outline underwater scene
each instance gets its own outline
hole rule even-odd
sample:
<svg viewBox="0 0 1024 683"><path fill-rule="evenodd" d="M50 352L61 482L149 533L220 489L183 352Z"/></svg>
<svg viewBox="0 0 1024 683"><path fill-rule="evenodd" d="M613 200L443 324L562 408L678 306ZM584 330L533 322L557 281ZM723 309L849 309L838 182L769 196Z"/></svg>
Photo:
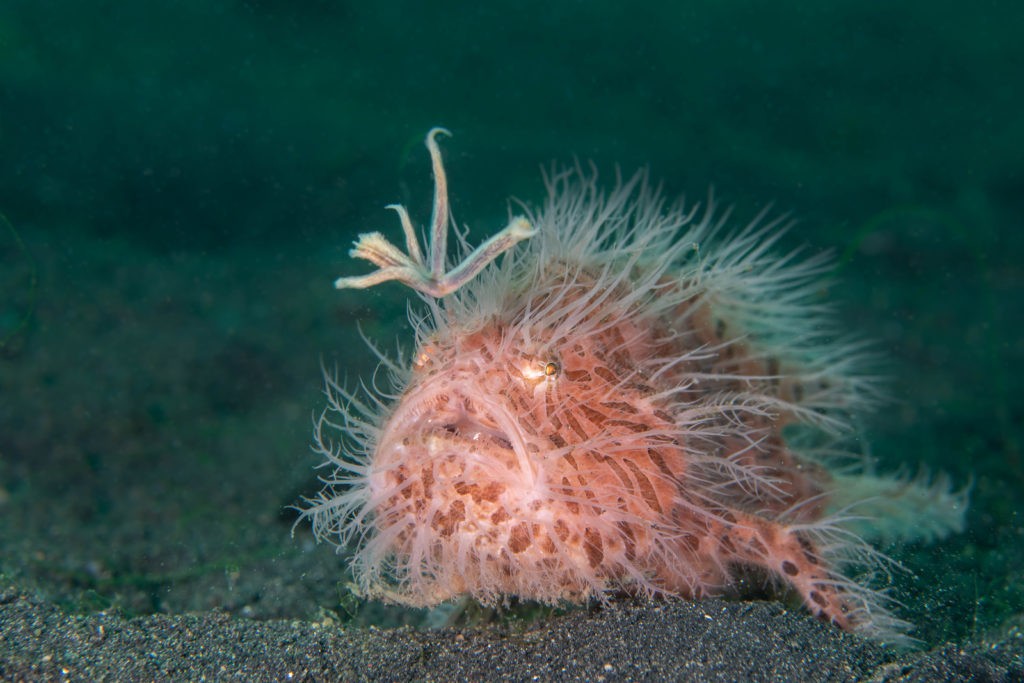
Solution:
<svg viewBox="0 0 1024 683"><path fill-rule="evenodd" d="M973 7L916 2L454 3L221 0L79 3L0 1L0 680L1024 681L1024 402L1015 391L1024 358L1024 91L1024 5L999 1Z"/></svg>

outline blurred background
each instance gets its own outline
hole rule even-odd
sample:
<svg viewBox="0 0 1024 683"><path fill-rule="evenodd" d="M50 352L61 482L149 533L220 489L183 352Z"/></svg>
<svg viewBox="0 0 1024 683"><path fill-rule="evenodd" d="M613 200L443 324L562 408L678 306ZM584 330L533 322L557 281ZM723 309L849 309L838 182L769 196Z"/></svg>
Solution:
<svg viewBox="0 0 1024 683"><path fill-rule="evenodd" d="M401 286L337 293L333 278L368 270L346 256L355 234L376 228L397 236L398 223L383 205L401 201L420 223L429 216L432 184L423 135L436 124L455 133L444 145L454 214L476 243L505 224L510 196L537 206L543 199L541 166L592 159L605 176L647 165L669 194L704 199L709 187L744 220L770 203L800 220L785 242L835 252L840 283L831 293L847 326L879 341L890 362L892 403L864 424L864 441L882 470L941 471L973 489L968 532L937 545L888 548L910 571L897 577L897 596L925 642L994 637L1020 625L1024 601L1022 405L1020 394L1024 188L1023 4L1007 1L964 4L828 2L587 2L449 3L252 0L155 0L145 3L0 0L0 233L0 580L76 611L115 609L131 614L219 609L245 616L421 623L424 615L361 604L345 588L344 560L314 541L287 506L319 490L308 440L320 397L320 363L356 381L376 365L355 325L386 349L410 340Z"/></svg>

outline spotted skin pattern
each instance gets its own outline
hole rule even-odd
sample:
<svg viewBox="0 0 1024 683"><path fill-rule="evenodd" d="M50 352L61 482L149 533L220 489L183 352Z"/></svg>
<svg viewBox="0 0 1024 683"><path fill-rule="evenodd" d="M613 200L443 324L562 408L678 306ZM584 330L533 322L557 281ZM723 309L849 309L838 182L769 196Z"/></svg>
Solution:
<svg viewBox="0 0 1024 683"><path fill-rule="evenodd" d="M408 588L391 596L412 604L432 604L467 592L488 603L505 594L544 602L579 601L617 587L696 598L725 592L742 566L758 566L795 588L813 614L850 629L851 598L842 594L814 542L779 521L779 515L817 496L813 504L799 507L796 519L820 516L828 475L822 468L802 462L787 449L779 428L787 421L720 412L704 417L699 433L689 438L678 430L673 408L681 399L658 400L696 371L711 375L743 366L749 376L765 376L760 389L777 392L779 384L764 367L778 362L750 359L740 342L721 338L703 323L704 310L674 321L674 334L666 333L667 321L634 319L607 325L599 335L546 339L540 356L502 338L503 331L517 327L496 324L430 341L406 395L415 402L423 387L430 387L428 408L418 401L414 412L432 417L403 423L408 407L403 405L384 434L401 436L400 446L385 438L376 455L395 457L378 463L381 490L395 491L378 509L377 533L393 538L389 549ZM522 437L529 464L525 473L498 421L474 396L501 396ZM720 350L649 379L648 359L686 355L677 345L714 347ZM706 395L729 395L738 379L703 380L699 391ZM752 489L736 478L736 471L757 471L760 480L770 481L771 491ZM453 556L465 558L453 573L442 569ZM424 533L432 536L424 555L417 556ZM533 330L533 337L545 339L545 330ZM473 457L465 457L469 440ZM691 328L680 332L680 320Z"/></svg>

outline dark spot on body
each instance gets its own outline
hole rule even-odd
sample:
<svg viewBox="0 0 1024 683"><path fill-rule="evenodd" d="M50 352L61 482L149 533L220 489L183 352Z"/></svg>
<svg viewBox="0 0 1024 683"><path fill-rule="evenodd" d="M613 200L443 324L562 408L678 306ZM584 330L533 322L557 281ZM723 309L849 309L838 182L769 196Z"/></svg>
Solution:
<svg viewBox="0 0 1024 683"><path fill-rule="evenodd" d="M607 416L595 409L585 404L581 404L580 409L589 421L598 427L602 426L607 419Z"/></svg>
<svg viewBox="0 0 1024 683"><path fill-rule="evenodd" d="M565 370L563 374L568 379L574 382L590 382L592 378L589 372L585 370Z"/></svg>
<svg viewBox="0 0 1024 683"><path fill-rule="evenodd" d="M603 560L603 544L601 535L595 530L588 527L585 532L584 537L584 548L589 563L592 568L599 566Z"/></svg>
<svg viewBox="0 0 1024 683"><path fill-rule="evenodd" d="M736 550L731 538L728 534L723 534L720 538L720 545L730 554L735 554Z"/></svg>
<svg viewBox="0 0 1024 683"><path fill-rule="evenodd" d="M441 537L450 537L456 528L466 517L465 508L465 504L460 498L451 503L447 513L436 512L432 521L432 527L436 529Z"/></svg>
<svg viewBox="0 0 1024 683"><path fill-rule="evenodd" d="M819 563L813 544L801 534L795 534L796 539L799 544L804 555L808 562L814 565L818 565Z"/></svg>
<svg viewBox="0 0 1024 683"><path fill-rule="evenodd" d="M634 421L632 420L617 419L607 420L606 426L612 426L623 427L630 431L637 433L639 433L636 428L638 423L641 431L646 431L647 427Z"/></svg>
<svg viewBox="0 0 1024 683"><path fill-rule="evenodd" d="M504 507L501 507L492 514L490 519L491 519L492 524L498 525L510 518L510 515Z"/></svg>
<svg viewBox="0 0 1024 683"><path fill-rule="evenodd" d="M580 438L584 440L588 439L588 434L570 412L566 412L564 415L565 419L569 426Z"/></svg>
<svg viewBox="0 0 1024 683"><path fill-rule="evenodd" d="M634 533L628 522L620 521L617 525L624 543L626 560L631 562L636 559L636 546Z"/></svg>
<svg viewBox="0 0 1024 683"><path fill-rule="evenodd" d="M649 479L632 460L628 459L624 461L631 471L634 479L639 487L643 498L647 505L655 512L660 515L664 512L658 499L656 490Z"/></svg>
<svg viewBox="0 0 1024 683"><path fill-rule="evenodd" d="M676 481L676 475L669 468L662 453L658 449L652 448L647 449L648 456L652 462L658 469L669 481Z"/></svg>
<svg viewBox="0 0 1024 683"><path fill-rule="evenodd" d="M550 554L556 554L557 548L553 540L547 535L541 536L540 546L543 552Z"/></svg>
<svg viewBox="0 0 1024 683"><path fill-rule="evenodd" d="M531 544L530 536L528 528L526 524L522 522L513 528L509 536L508 546L511 551L517 554L526 550Z"/></svg>
<svg viewBox="0 0 1024 683"><path fill-rule="evenodd" d="M622 401L608 401L606 402L601 402L600 405L609 409L633 415L637 414L638 410L630 403Z"/></svg>
<svg viewBox="0 0 1024 683"><path fill-rule="evenodd" d="M610 467L632 496L634 491L633 481L626 472L619 464L615 458L609 456L605 456L595 451L590 451L589 454L596 462L602 462Z"/></svg>

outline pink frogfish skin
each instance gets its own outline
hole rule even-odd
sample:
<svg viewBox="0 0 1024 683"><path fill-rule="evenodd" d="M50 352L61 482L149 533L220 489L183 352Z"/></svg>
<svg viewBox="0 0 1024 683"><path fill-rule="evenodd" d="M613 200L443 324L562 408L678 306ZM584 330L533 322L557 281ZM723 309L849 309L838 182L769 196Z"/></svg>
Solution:
<svg viewBox="0 0 1024 683"><path fill-rule="evenodd" d="M900 640L909 625L891 613L891 602L879 588L895 565L868 542L895 539L934 540L962 528L967 499L943 477L880 476L864 457L842 450L853 420L879 401L869 346L839 333L821 297L830 259L801 252L775 253L786 225L763 215L744 227L729 228L729 212L666 202L641 172L603 192L594 173L578 167L546 175L548 198L542 210L528 212L473 250L458 231L457 262L449 258L447 181L435 129L426 136L435 178L434 210L425 251L404 208L394 205L405 236L405 252L378 233L362 234L351 254L379 267L368 275L338 279L338 288L364 288L394 279L417 291L425 310L411 316L417 339L410 359L380 357L390 379L390 389L349 391L327 373L327 407L315 426L315 447L326 459L325 487L303 510L317 536L346 551L361 596L424 608L467 595L488 606L516 598L550 604L606 601L620 595L691 599L732 594L747 576L766 577L779 594L796 594L811 613L844 629L888 641Z"/></svg>

